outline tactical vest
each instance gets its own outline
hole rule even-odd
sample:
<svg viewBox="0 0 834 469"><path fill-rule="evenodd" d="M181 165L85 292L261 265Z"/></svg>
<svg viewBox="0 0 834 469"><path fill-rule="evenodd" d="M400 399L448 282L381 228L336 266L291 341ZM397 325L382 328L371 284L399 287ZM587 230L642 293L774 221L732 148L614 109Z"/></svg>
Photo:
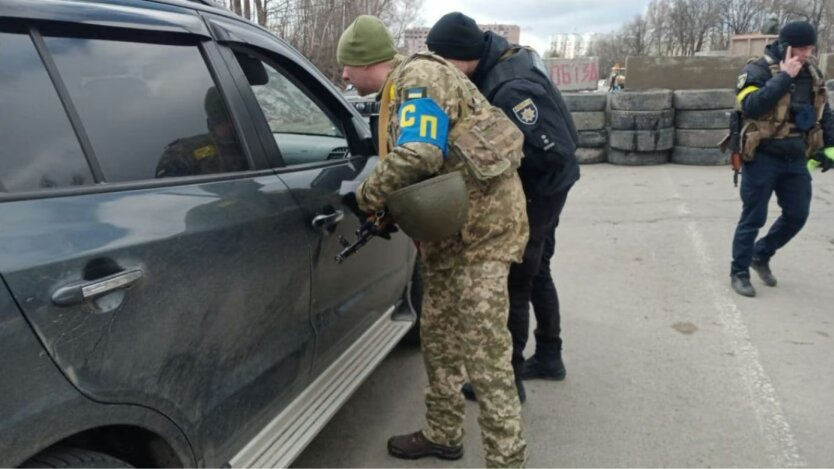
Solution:
<svg viewBox="0 0 834 469"><path fill-rule="evenodd" d="M517 79L525 79L538 84L542 86L556 103L562 102L558 97L551 81L548 76L541 58L533 51L527 47L521 46L512 46L499 57L499 61L489 72L481 87L482 92L491 103L497 91L504 83ZM576 143L579 138L573 120L569 118L568 110L560 108L561 116L568 127L571 135ZM528 66L533 63L533 67Z"/></svg>
<svg viewBox="0 0 834 469"><path fill-rule="evenodd" d="M821 122L827 100L824 76L812 58L808 63L808 68L812 78L812 104L814 108L815 123L811 129L803 134L790 123L790 112L795 86L791 85L791 91L781 98L774 109L756 119L745 118L742 133L745 137L749 137L747 134L757 131L755 146L745 142L745 159L752 159L755 148L761 140L803 136L805 138L809 155L821 150L824 146ZM768 55L763 55L773 77L781 72L780 63ZM748 64L756 62L761 59L749 59ZM742 103L737 103L739 109Z"/></svg>

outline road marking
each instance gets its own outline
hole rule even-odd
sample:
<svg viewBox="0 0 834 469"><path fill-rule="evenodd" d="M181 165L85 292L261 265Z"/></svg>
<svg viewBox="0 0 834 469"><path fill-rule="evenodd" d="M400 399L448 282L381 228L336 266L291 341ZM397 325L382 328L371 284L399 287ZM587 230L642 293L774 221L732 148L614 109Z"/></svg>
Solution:
<svg viewBox="0 0 834 469"><path fill-rule="evenodd" d="M760 431L767 440L769 448L770 456L777 467L802 467L807 465L798 448L796 438L784 413L776 391L771 380L761 364L759 351L753 343L741 312L728 289L729 275L716 275L703 237L684 199L677 190L670 173L666 171L667 180L674 199L678 201L676 209L679 215L686 219L686 231L695 253L695 259L705 280L712 297L714 305L721 319L737 360L740 364L739 371L751 398L751 404L758 420ZM727 279L724 284L719 283L719 279Z"/></svg>

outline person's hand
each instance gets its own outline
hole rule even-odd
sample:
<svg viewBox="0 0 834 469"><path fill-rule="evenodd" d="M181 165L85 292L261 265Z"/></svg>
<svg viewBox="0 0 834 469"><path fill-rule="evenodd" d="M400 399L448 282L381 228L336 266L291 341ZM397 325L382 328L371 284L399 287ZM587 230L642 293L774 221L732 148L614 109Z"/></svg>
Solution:
<svg viewBox="0 0 834 469"><path fill-rule="evenodd" d="M386 214L381 219L377 220L377 236L387 240L391 240L391 234L398 232L399 230L391 216Z"/></svg>
<svg viewBox="0 0 834 469"><path fill-rule="evenodd" d="M781 71L785 72L792 78L796 77L803 66L799 58L792 56L792 49L789 45L786 50L785 58L783 60L780 64Z"/></svg>

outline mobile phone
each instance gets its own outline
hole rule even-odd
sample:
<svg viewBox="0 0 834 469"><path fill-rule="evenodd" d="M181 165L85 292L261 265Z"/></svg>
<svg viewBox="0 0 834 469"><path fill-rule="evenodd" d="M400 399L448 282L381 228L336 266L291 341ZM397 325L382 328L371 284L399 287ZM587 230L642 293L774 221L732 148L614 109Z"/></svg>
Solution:
<svg viewBox="0 0 834 469"><path fill-rule="evenodd" d="M784 60L790 59L786 56L788 47L790 47L790 45L786 42L779 42L777 46L777 50L783 61Z"/></svg>

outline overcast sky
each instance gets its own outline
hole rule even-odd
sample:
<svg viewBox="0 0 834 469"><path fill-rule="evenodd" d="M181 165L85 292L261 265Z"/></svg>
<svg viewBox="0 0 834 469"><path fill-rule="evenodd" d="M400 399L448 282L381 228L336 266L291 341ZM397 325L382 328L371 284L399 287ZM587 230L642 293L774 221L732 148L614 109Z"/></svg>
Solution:
<svg viewBox="0 0 834 469"><path fill-rule="evenodd" d="M541 54L547 49L549 36L561 33L579 33L590 32L605 33L613 31L636 15L642 14L650 0L477 0L424 0L424 7L421 15L422 25L431 26L444 14L454 11L459 11L474 18L478 23L495 23L516 24L521 27L521 43L536 48Z"/></svg>

